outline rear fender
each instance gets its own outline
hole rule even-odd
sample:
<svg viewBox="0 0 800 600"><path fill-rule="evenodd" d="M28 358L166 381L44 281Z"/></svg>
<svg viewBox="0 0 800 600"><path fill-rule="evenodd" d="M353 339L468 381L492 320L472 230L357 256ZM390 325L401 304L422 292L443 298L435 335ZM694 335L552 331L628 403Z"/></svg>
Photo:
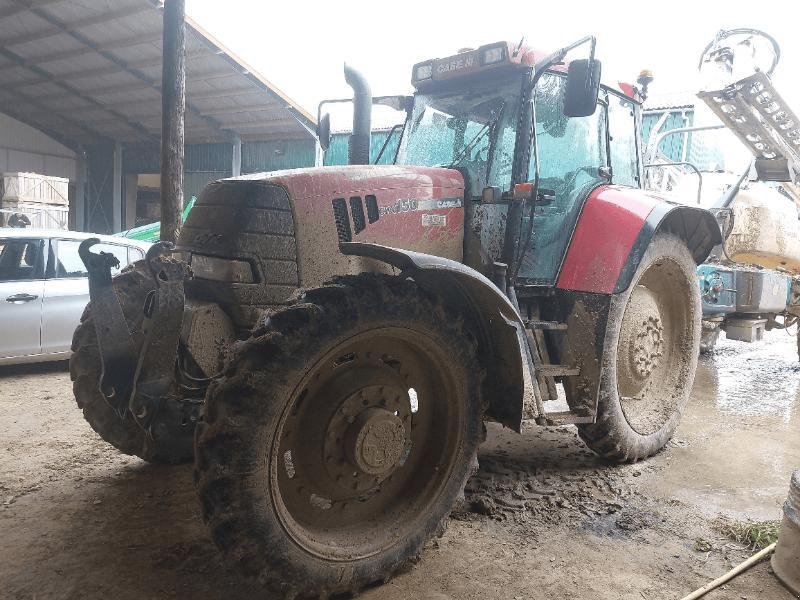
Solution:
<svg viewBox="0 0 800 600"><path fill-rule="evenodd" d="M578 222L555 287L564 290L608 294L624 292L628 287L652 238L661 231L668 231L685 240L697 264L703 262L714 247L721 242L721 234L716 220L710 212L702 208L670 203L657 196L637 189L612 186L603 186L593 191L587 200Z"/></svg>
<svg viewBox="0 0 800 600"><path fill-rule="evenodd" d="M461 310L478 339L479 357L486 371L484 387L489 393L483 396L488 398L487 416L517 431L521 429L523 407L536 406L531 375L531 360L524 325L516 309L506 296L488 279L478 272L458 262L436 256L369 243L345 242L339 245L342 254L366 257L394 266L402 271L402 275L413 278L419 285L444 299L446 303Z"/></svg>

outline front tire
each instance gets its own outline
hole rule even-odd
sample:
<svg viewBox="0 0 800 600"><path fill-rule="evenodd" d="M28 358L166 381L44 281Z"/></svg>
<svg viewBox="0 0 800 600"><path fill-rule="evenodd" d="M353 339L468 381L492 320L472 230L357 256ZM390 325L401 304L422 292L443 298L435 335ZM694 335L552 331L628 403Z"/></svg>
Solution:
<svg viewBox="0 0 800 600"><path fill-rule="evenodd" d="M644 255L627 291L614 297L611 303L601 373L597 416L596 423L578 426L580 435L586 444L600 456L615 462L631 462L651 456L661 450L671 438L680 420L691 391L698 359L701 330L701 306L699 289L696 282L696 264L684 241L673 234L663 233L655 236Z"/></svg>
<svg viewBox="0 0 800 600"><path fill-rule="evenodd" d="M195 480L205 521L224 556L278 596L291 598L357 592L367 585L385 580L416 557L428 539L440 532L470 473L481 436L480 370L475 357L475 343L465 331L462 320L411 281L388 277L364 275L340 279L332 285L307 291L298 302L272 314L241 349L221 380L212 385L207 396L206 414L197 431Z"/></svg>

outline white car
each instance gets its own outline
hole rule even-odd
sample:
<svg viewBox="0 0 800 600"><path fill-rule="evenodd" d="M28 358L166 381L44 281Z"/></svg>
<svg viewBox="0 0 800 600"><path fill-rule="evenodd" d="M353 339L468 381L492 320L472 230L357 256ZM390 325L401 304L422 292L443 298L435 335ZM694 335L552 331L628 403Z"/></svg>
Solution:
<svg viewBox="0 0 800 600"><path fill-rule="evenodd" d="M78 253L79 244L87 238L96 237L102 241L91 250L111 252L118 258L120 265L113 274L128 264L144 257L150 243L117 237L67 231L20 228L0 228L0 364L13 364L68 359L74 330L89 299L88 275Z"/></svg>

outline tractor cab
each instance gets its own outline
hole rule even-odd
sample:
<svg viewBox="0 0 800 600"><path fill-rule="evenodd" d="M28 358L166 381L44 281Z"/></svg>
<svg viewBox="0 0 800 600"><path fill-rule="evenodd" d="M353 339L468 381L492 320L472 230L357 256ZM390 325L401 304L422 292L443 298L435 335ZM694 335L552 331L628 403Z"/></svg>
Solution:
<svg viewBox="0 0 800 600"><path fill-rule="evenodd" d="M473 213L464 243L469 265L487 274L498 257L510 265L518 256L517 277L520 283L553 287L584 202L596 186L612 183L639 188L641 165L637 140L641 113L638 97L599 83L600 65L594 58L594 39L588 38L548 56L520 44L501 42L464 50L453 56L416 63L412 71L413 97L396 99L393 105L405 107L407 116L394 160L395 164L457 169L464 177L466 204ZM520 218L519 248L514 252L504 240L506 228L501 216L515 200L524 200L533 195L529 210ZM567 51L590 43L592 59L563 63ZM387 98L374 98L375 104L390 104ZM532 111L535 128L519 125L530 121ZM491 250L506 245L505 252Z"/></svg>

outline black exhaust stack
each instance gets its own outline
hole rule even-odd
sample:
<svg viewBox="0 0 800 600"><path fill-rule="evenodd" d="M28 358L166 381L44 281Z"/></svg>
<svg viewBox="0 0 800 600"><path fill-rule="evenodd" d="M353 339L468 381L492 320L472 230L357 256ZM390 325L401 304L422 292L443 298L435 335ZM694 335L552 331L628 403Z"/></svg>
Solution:
<svg viewBox="0 0 800 600"><path fill-rule="evenodd" d="M345 79L347 83L354 91L353 101L354 105L353 124L352 133L349 138L348 161L350 165L366 165L370 163L371 120L372 96L370 88L364 76L356 70L345 63L344 68Z"/></svg>

